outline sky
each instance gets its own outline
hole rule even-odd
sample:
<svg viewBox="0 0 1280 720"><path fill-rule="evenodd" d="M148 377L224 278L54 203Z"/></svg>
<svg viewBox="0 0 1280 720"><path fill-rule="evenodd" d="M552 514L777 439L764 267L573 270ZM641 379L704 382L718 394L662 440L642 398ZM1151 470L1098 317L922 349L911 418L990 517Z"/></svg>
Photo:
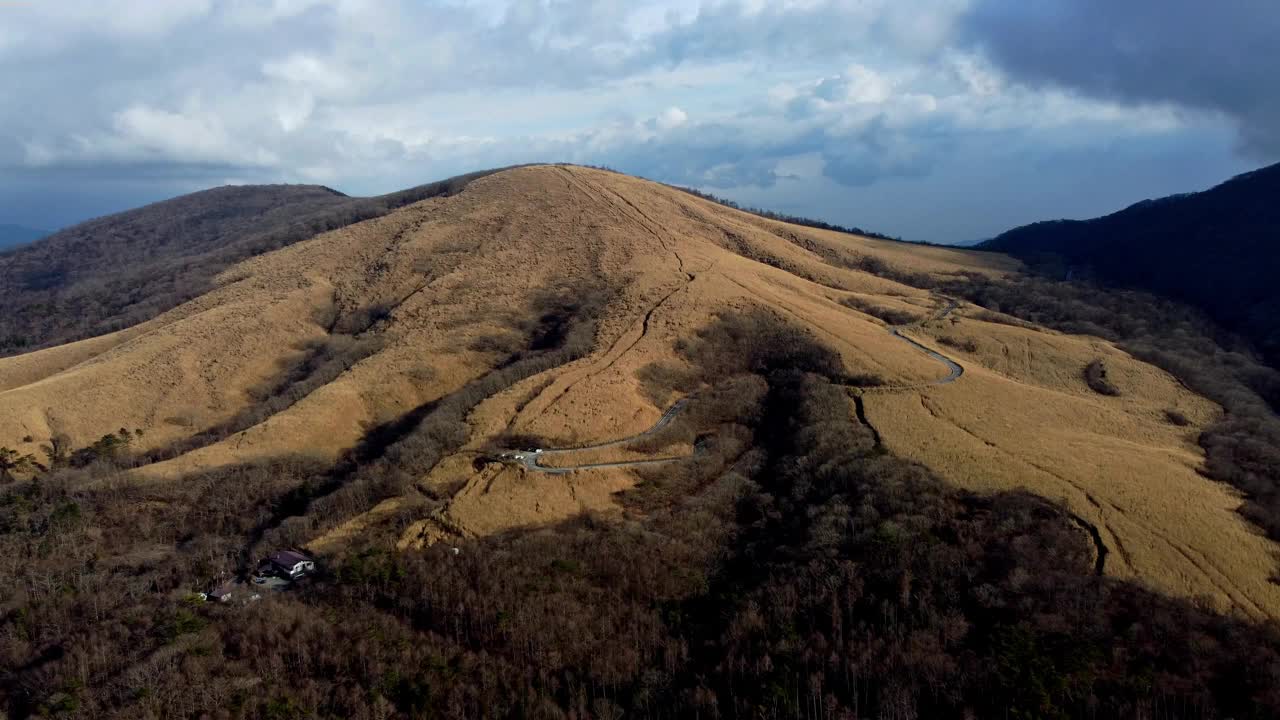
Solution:
<svg viewBox="0 0 1280 720"><path fill-rule="evenodd" d="M0 0L0 222L50 229L222 183L320 183L353 195L379 194L477 169L527 162L588 163L715 193L741 202L917 240L948 243L980 240L1027 221L1104 214L1145 198L1207 188L1235 174L1280 160L1280 3L1268 0L657 0Z"/></svg>

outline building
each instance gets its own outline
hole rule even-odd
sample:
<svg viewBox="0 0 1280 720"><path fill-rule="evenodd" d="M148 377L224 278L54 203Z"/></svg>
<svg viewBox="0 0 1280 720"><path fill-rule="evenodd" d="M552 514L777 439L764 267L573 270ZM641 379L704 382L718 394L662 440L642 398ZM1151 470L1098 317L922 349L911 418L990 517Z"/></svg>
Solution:
<svg viewBox="0 0 1280 720"><path fill-rule="evenodd" d="M227 583L213 590L206 595L207 601L218 602L230 602L233 598L233 594L237 587L236 583Z"/></svg>
<svg viewBox="0 0 1280 720"><path fill-rule="evenodd" d="M297 579L311 573L315 570L315 562L301 553L293 550L285 550L273 553L268 559L267 564L271 572L292 579Z"/></svg>

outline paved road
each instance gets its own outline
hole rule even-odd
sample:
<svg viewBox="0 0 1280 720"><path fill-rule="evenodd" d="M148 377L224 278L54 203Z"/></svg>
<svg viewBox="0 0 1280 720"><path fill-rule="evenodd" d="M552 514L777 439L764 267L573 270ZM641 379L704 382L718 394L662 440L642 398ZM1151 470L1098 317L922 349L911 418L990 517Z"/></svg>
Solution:
<svg viewBox="0 0 1280 720"><path fill-rule="evenodd" d="M503 459L516 462L530 471L552 474L566 474L577 470L642 466L667 463L687 459L692 455L640 460L585 464L569 466L549 467L541 464L542 458L576 452L622 446L652 435L666 427L688 404L690 398L683 398L668 408L653 426L641 433L624 438L588 445L565 448L547 448L537 452L529 450L510 450L502 453ZM895 337L911 345L947 366L949 374L941 379L910 386L890 386L865 389L878 392L901 391L952 383L963 375L964 369L958 362L936 351L905 335L902 331L921 326L930 321L943 319L958 307L958 301L948 298L948 304L940 311L919 322L896 326L889 326L888 330Z"/></svg>
<svg viewBox="0 0 1280 720"><path fill-rule="evenodd" d="M629 467L665 463L686 459L691 456L684 456L604 463L596 463L559 467L550 467L542 465L540 461L544 458L563 454L622 446L655 434L667 426L688 404L690 398L682 398L668 408L655 424L641 433L624 438L587 445L565 448L550 448L537 452L526 450L516 450L503 452L505 458L519 463L529 470L551 474L565 474L576 470L606 468Z"/></svg>
<svg viewBox="0 0 1280 720"><path fill-rule="evenodd" d="M892 335L908 343L947 366L949 373L945 378L910 387L944 385L954 382L963 375L964 369L958 362L936 351L905 335L901 331L921 326L927 322L945 318L960 305L957 300L948 299L948 304L942 310L919 322L898 326L890 326L889 331ZM909 389L905 387L884 389L902 390Z"/></svg>

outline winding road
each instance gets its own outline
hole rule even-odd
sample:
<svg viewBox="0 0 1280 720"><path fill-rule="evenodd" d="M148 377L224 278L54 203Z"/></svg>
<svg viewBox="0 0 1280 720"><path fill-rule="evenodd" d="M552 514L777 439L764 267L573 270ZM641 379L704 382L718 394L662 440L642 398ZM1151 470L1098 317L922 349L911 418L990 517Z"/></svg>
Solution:
<svg viewBox="0 0 1280 720"><path fill-rule="evenodd" d="M944 298L948 301L946 306L940 310L921 320L903 325L892 325L888 327L889 332L895 337L911 345L944 365L948 368L948 375L940 379L912 385L900 386L886 386L878 388L869 388L868 391L884 392L889 391L902 391L949 384L959 379L964 374L964 368L953 359L927 346L904 334L904 330L920 327L930 322L946 318L952 312L959 307L959 302L950 298Z"/></svg>
<svg viewBox="0 0 1280 720"><path fill-rule="evenodd" d="M562 467L548 467L539 463L542 458L564 454L622 446L653 435L669 425L688 403L690 398L682 398L668 408L656 423L648 429L638 434L619 439L581 446L565 448L542 449L538 451L522 450L510 450L503 453L504 459L512 460L522 465L528 470L552 474L566 474L576 470L639 466L664 463L685 459L691 456L684 456L603 463L596 463Z"/></svg>
<svg viewBox="0 0 1280 720"><path fill-rule="evenodd" d="M653 426L638 434L618 439L588 445L563 448L546 448L538 451L528 450L508 450L501 453L502 460L515 462L530 471L551 474L566 474L579 470L643 466L660 464L689 459L692 455L636 460L551 467L540 464L543 458L585 451L624 446L655 434L670 424L691 400L685 397L670 406ZM945 318L960 305L957 300L946 298L948 302L945 307L922 320L903 325L888 326L888 331L895 337L918 349L947 367L948 375L940 379L913 385L870 388L859 388L859 392L897 392L948 384L956 381L964 374L964 368L953 359L905 335L903 331Z"/></svg>

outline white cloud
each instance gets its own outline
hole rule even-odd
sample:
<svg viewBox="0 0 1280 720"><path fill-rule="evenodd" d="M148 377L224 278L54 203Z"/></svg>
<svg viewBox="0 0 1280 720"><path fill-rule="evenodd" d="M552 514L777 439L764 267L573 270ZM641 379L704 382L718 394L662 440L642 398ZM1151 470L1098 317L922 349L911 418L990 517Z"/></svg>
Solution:
<svg viewBox="0 0 1280 720"><path fill-rule="evenodd" d="M303 127L314 111L315 105L315 100L311 93L306 91L300 91L292 94L283 94L276 102L276 116L280 129L287 133L291 133Z"/></svg>
<svg viewBox="0 0 1280 720"><path fill-rule="evenodd" d="M17 103L0 104L0 167L44 173L91 166L121 177L143 163L189 185L225 178L320 181L357 192L387 191L456 171L539 159L602 163L676 182L722 187L775 184L780 178L820 174L850 186L924 176L961 146L993 137L1030 138L1047 153L1111 140L1162 137L1222 121L1166 103L1137 104L1051 87L1031 87L955 36L972 0L723 0L642 2L577 0L189 0L92 3L66 1L10 10L0 34L0 72Z"/></svg>
<svg viewBox="0 0 1280 720"><path fill-rule="evenodd" d="M688 120L688 114L678 107L671 107L666 110L656 118L656 124L659 129L664 130L670 130L685 125Z"/></svg>
<svg viewBox="0 0 1280 720"><path fill-rule="evenodd" d="M351 89L354 81L347 76L346 72L327 61L309 53L294 53L286 58L268 61L262 65L262 73L265 77L276 80L290 87L302 89L320 96L341 96Z"/></svg>
<svg viewBox="0 0 1280 720"><path fill-rule="evenodd" d="M279 156L259 145L246 142L228 129L219 115L202 109L194 99L184 111L169 111L140 104L131 106L115 114L109 131L74 135L65 138L57 145L40 142L28 143L25 161L30 167L46 167L64 164L78 166L95 163L135 164L153 162L200 165L234 166L247 168L277 166L280 162Z"/></svg>
<svg viewBox="0 0 1280 720"><path fill-rule="evenodd" d="M190 25L208 16L213 8L213 0L168 0L162 3L146 3L127 0L61 0L57 2L31 2L9 3L2 8L4 24L10 26L5 43L0 43L0 52L22 54L28 53L47 54L71 47L89 37L109 38L120 42L161 37L184 25Z"/></svg>

